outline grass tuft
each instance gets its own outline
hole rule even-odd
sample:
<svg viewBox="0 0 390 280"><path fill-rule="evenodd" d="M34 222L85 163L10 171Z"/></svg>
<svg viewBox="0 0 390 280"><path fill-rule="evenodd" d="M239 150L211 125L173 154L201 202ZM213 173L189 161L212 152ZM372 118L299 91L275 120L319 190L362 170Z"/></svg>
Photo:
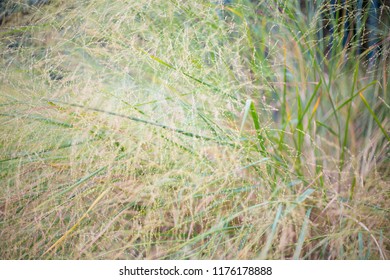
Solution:
<svg viewBox="0 0 390 280"><path fill-rule="evenodd" d="M332 6L326 1L230 1L224 4L207 1L110 1L106 0L70 1L52 1L43 5L14 9L0 25L0 203L0 255L3 259L386 259L390 256L389 136L389 8L384 2L374 27L368 7L350 0Z"/></svg>

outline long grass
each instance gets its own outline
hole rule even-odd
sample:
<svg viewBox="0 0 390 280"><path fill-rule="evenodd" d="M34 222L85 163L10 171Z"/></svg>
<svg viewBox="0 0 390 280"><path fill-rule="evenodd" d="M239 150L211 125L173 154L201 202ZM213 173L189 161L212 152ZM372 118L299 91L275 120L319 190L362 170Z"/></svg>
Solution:
<svg viewBox="0 0 390 280"><path fill-rule="evenodd" d="M51 1L47 5L29 8L29 14L13 14L0 28L0 257L4 259L386 259L390 256L389 213L389 54L388 6L382 5L380 23L372 33L380 44L380 52L364 43L367 17L365 10L354 10L343 17L344 6L334 5L341 17L326 19L331 7L324 1L265 1L233 1L228 5L215 1L124 1L90 0L86 1ZM345 33L346 19L354 20L359 15L356 32ZM332 34L322 27L332 23ZM355 1L346 1L352 8Z"/></svg>

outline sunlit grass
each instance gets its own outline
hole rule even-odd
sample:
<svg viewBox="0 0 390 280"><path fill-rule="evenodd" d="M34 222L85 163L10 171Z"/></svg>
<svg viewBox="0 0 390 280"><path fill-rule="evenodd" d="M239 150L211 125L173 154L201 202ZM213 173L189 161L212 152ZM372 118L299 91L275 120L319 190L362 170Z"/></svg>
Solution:
<svg viewBox="0 0 390 280"><path fill-rule="evenodd" d="M49 5L33 8L29 14L15 19L0 27L0 123L0 256L4 259L314 259L386 259L389 255L389 166L388 159L389 127L388 41L384 25L376 34L383 39L382 54L375 62L368 61L368 51L356 54L359 38L352 37L348 50L341 42L328 51L329 38L319 26L325 6L304 9L294 1L268 1L258 4L242 0L226 6L207 1L52 1ZM338 29L332 40L342 42L345 33Z"/></svg>

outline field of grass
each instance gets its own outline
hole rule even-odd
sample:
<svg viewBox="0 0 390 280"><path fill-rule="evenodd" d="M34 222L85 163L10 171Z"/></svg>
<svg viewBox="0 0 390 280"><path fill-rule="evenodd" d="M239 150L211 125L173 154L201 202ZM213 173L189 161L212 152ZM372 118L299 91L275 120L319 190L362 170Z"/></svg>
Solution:
<svg viewBox="0 0 390 280"><path fill-rule="evenodd" d="M344 33L342 20L332 24L338 27L331 37L321 26L327 6L316 2L319 7L303 6L297 1L237 1L225 6L215 1L155 0L123 1L101 0L52 1L47 5L29 8L28 14L14 14L0 29L0 259L386 259L390 256L389 105L389 45L389 6L381 7L381 23L374 33L383 50L370 60L370 49L358 51L367 31L362 27L349 36L349 45L343 46ZM363 10L360 21L368 20Z"/></svg>

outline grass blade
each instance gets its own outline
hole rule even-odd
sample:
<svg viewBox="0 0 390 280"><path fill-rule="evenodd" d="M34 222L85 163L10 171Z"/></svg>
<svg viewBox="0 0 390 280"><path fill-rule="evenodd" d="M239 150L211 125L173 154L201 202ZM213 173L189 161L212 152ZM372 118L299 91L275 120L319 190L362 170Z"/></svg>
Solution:
<svg viewBox="0 0 390 280"><path fill-rule="evenodd" d="M309 222L310 214L312 210L312 208L309 208L306 213L306 214L302 227L298 240L295 251L293 257L294 260L298 260L301 254L302 249L305 238L306 235Z"/></svg>
<svg viewBox="0 0 390 280"><path fill-rule="evenodd" d="M263 249L262 250L259 258L262 259L266 259L268 254L268 252L271 247L272 243L277 231L277 227L280 219L282 216L283 207L282 204L279 204L276 215L275 216L271 229L271 232L268 234L266 243Z"/></svg>
<svg viewBox="0 0 390 280"><path fill-rule="evenodd" d="M390 137L389 135L383 127L381 123L375 113L370 106L366 99L361 92L359 95L361 99L370 113L373 118L388 141L390 141Z"/></svg>
<svg viewBox="0 0 390 280"><path fill-rule="evenodd" d="M240 128L239 134L241 135L246 121L249 114L249 112L251 107L252 101L251 99L248 99L245 104L244 111L244 113Z"/></svg>
<svg viewBox="0 0 390 280"><path fill-rule="evenodd" d="M78 228L81 223L88 215L98 203L111 189L112 188L108 188L100 194L90 206L87 210L71 228L67 231L51 246L43 253L41 257L45 256L47 254L55 248L60 244L73 232Z"/></svg>
<svg viewBox="0 0 390 280"><path fill-rule="evenodd" d="M266 153L266 148L264 142L264 138L263 138L260 124L259 117L258 115L253 101L250 101L250 111L253 121L254 126L257 134L257 138L259 142L259 144L261 148L261 152L264 156Z"/></svg>

